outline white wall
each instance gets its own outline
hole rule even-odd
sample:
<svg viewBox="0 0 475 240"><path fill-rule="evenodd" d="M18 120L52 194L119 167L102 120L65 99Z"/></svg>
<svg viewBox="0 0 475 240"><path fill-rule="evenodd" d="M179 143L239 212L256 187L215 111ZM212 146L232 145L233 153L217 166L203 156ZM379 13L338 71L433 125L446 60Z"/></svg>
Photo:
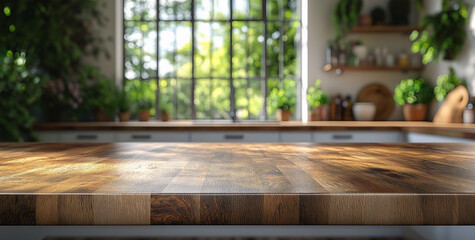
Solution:
<svg viewBox="0 0 475 240"><path fill-rule="evenodd" d="M337 75L333 72L324 72L321 67L325 65L325 51L329 40L334 39L334 34L332 22L333 16L333 9L338 0L309 0L309 86L313 85L315 80L320 78L322 81L322 88L332 95L336 94L351 95L355 100L359 90L368 84L375 83L381 83L393 91L399 81L408 77L417 77L419 73L411 73L374 71L349 71L345 72L341 75ZM376 47L385 47L389 48L391 53L398 54L403 50L410 51L410 45L409 35L405 34L352 34L347 39L358 39L362 41L364 45L368 46L370 50ZM365 0L362 12L368 14L375 6L380 6L386 9L388 4L388 0ZM394 120L402 120L402 112L400 108L397 108L389 119ZM415 10L414 7L411 21L415 22Z"/></svg>

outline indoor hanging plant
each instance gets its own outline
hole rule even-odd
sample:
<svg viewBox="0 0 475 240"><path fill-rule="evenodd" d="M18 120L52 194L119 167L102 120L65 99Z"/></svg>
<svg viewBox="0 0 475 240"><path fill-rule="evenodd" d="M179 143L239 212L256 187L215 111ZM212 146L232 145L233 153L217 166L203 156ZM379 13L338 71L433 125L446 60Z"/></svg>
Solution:
<svg viewBox="0 0 475 240"><path fill-rule="evenodd" d="M466 87L466 81L459 78L457 76L454 69L450 67L449 72L449 74L440 75L437 80L437 84L435 88L434 89L434 93L436 100L440 102L444 101L448 93L453 90L457 87L461 85Z"/></svg>
<svg viewBox="0 0 475 240"><path fill-rule="evenodd" d="M432 89L428 83L423 79L409 79L405 80L402 80L399 85L395 88L394 99L397 105L403 106L403 111L404 117L406 121L421 121L425 120L427 112L428 104L432 101L433 97L433 93Z"/></svg>
<svg viewBox="0 0 475 240"><path fill-rule="evenodd" d="M321 81L320 79L316 80L316 81L314 86L310 87L309 88L307 92L307 100L311 115L311 120L314 121L324 121L328 120L328 108L329 98L327 94L321 89Z"/></svg>
<svg viewBox="0 0 475 240"><path fill-rule="evenodd" d="M269 97L270 103L273 108L277 110L277 117L279 121L289 121L291 117L293 110L294 112L296 101L296 91L292 89L292 90L288 89L284 90L285 89L280 89L274 88L271 92Z"/></svg>
<svg viewBox="0 0 475 240"><path fill-rule="evenodd" d="M423 57L423 63L427 64L438 59L440 55L447 60L453 60L461 51L466 39L467 35L465 26L468 21L468 12L466 3L462 0L442 0L442 12L422 18L420 25L424 29L420 31L413 31L410 37L411 41L413 41L412 50L415 53L421 53Z"/></svg>
<svg viewBox="0 0 475 240"><path fill-rule="evenodd" d="M363 2L362 0L340 0L336 5L334 10L333 23L334 27L336 31L336 42L347 32L352 28L358 24L358 22L361 10L362 10Z"/></svg>

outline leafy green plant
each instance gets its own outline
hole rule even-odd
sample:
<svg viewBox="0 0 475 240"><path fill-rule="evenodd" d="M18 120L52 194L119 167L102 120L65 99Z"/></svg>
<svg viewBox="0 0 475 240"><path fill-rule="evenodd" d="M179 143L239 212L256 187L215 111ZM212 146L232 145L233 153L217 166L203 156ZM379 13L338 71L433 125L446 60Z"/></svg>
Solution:
<svg viewBox="0 0 475 240"><path fill-rule="evenodd" d="M31 75L27 70L26 66L26 55L0 49L0 137L0 141L25 141L34 140L35 136L32 132L32 125L35 119L31 112L30 107L39 99L41 92L41 81L39 77Z"/></svg>
<svg viewBox="0 0 475 240"><path fill-rule="evenodd" d="M296 96L296 91L292 89L280 89L274 88L270 93L269 97L270 103L273 109L280 109L285 111L289 111L293 112L297 101Z"/></svg>
<svg viewBox="0 0 475 240"><path fill-rule="evenodd" d="M160 100L159 109L161 114L171 114L173 107L172 103L171 102L168 98L164 97L163 96Z"/></svg>
<svg viewBox="0 0 475 240"><path fill-rule="evenodd" d="M468 12L466 3L462 0L443 0L442 5L442 12L423 18L420 24L424 29L420 31L413 31L410 37L411 41L413 41L412 50L415 53L421 53L423 57L423 63L427 64L438 59L441 56L448 60L454 59L461 51L466 39L467 35L465 26L468 21Z"/></svg>
<svg viewBox="0 0 475 240"><path fill-rule="evenodd" d="M321 81L320 79L316 80L316 81L314 86L308 88L307 95L307 100L309 107L309 109L314 109L319 106L324 105L329 103L329 98L327 94L321 89Z"/></svg>
<svg viewBox="0 0 475 240"><path fill-rule="evenodd" d="M137 110L138 112L143 111L149 110L152 109L152 105L153 105L152 101L148 99L142 99L137 102Z"/></svg>
<svg viewBox="0 0 475 240"><path fill-rule="evenodd" d="M431 86L423 79L408 79L406 80L402 80L399 85L395 88L394 99L396 104L402 106L406 104L414 104L412 105L421 104L427 104L431 102L433 98L433 92Z"/></svg>
<svg viewBox="0 0 475 240"><path fill-rule="evenodd" d="M435 88L434 89L435 98L439 101L443 101L446 97L449 92L453 90L457 87L461 85L466 87L466 81L459 78L458 78L453 68L450 68L450 73L439 76L437 80L437 84Z"/></svg>
<svg viewBox="0 0 475 240"><path fill-rule="evenodd" d="M87 92L87 102L90 109L94 111L97 110L103 111L105 113L110 116L115 115L117 107L116 94L116 89L113 80L103 78L98 81L89 88Z"/></svg>
<svg viewBox="0 0 475 240"><path fill-rule="evenodd" d="M46 1L28 0L1 0L0 5L0 45L3 50L9 52L14 56L23 54L25 62L23 72L34 78L36 82L34 86L40 97L39 101L34 101L29 107L29 111L34 111L35 119L50 121L78 120L83 116L89 114L87 107L84 103L84 91L88 84L82 81L82 75L89 67L82 61L86 56L95 57L102 53L107 54L102 45L104 41L93 29L93 25L102 26L106 20L101 13L99 0L50 0ZM28 90L31 87L18 82L14 84ZM8 128L18 127L13 125ZM24 127L18 126L19 129Z"/></svg>
<svg viewBox="0 0 475 240"><path fill-rule="evenodd" d="M116 92L116 101L118 112L121 113L129 112L130 110L130 101L127 92L120 89L117 89Z"/></svg>
<svg viewBox="0 0 475 240"><path fill-rule="evenodd" d="M336 39L337 41L347 32L353 27L358 24L359 16L362 9L363 4L363 0L340 0L336 5L334 10L333 23L336 30Z"/></svg>

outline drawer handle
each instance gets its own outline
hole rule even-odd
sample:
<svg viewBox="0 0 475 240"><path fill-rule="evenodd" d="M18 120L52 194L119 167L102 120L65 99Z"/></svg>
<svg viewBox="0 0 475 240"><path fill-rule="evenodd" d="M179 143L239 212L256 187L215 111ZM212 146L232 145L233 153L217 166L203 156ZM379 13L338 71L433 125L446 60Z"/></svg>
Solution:
<svg viewBox="0 0 475 240"><path fill-rule="evenodd" d="M132 135L132 139L151 139L151 135Z"/></svg>
<svg viewBox="0 0 475 240"><path fill-rule="evenodd" d="M335 134L334 136L333 134L333 139L338 140L348 140L353 139L353 135L347 135L339 134Z"/></svg>
<svg viewBox="0 0 475 240"><path fill-rule="evenodd" d="M244 135L235 135L229 134L228 136L228 134L224 136L225 139L230 140L240 140L244 139Z"/></svg>
<svg viewBox="0 0 475 240"><path fill-rule="evenodd" d="M95 140L99 137L96 135L87 135L79 134L81 135L77 135L76 138L76 139L81 140Z"/></svg>

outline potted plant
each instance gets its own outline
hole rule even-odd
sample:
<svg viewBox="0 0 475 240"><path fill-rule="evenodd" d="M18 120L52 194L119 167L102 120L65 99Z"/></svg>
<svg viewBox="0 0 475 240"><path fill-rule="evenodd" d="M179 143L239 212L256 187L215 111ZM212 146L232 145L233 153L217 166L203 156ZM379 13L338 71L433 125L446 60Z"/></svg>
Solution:
<svg viewBox="0 0 475 240"><path fill-rule="evenodd" d="M119 119L122 122L129 121L130 119L130 102L127 93L124 91L119 91L121 90L117 91L117 104Z"/></svg>
<svg viewBox="0 0 475 240"><path fill-rule="evenodd" d="M94 85L89 88L88 99L89 106L92 110L94 115L94 119L97 121L108 121L112 120L112 119L115 114L116 107L115 90L114 82L109 79L102 79L97 81Z"/></svg>
<svg viewBox="0 0 475 240"><path fill-rule="evenodd" d="M172 106L171 103L167 102L164 102L160 104L160 119L165 122L170 120L170 114L172 110Z"/></svg>
<svg viewBox="0 0 475 240"><path fill-rule="evenodd" d="M425 120L427 112L427 105L432 101L433 97L433 92L431 87L425 80L421 79L408 79L406 80L402 80L399 85L395 88L394 99L397 105L403 106L404 117L406 121L421 121Z"/></svg>
<svg viewBox="0 0 475 240"><path fill-rule="evenodd" d="M444 101L448 93L453 90L457 87L461 85L466 87L466 83L465 80L463 80L457 77L454 69L450 67L449 71L450 73L439 76L437 80L437 84L435 88L434 89L434 93L436 100L440 102Z"/></svg>
<svg viewBox="0 0 475 240"><path fill-rule="evenodd" d="M439 58L439 56L443 56L447 60L453 60L462 49L467 35L465 26L468 21L468 13L467 6L463 0L444 0L442 3L442 11L434 15L428 16L422 19L420 25L425 29L420 31L413 31L410 37L411 41L413 41L412 50L415 53L420 52L423 57L423 63L427 64Z"/></svg>
<svg viewBox="0 0 475 240"><path fill-rule="evenodd" d="M279 121L289 121L291 117L293 110L294 112L296 101L296 92L297 91L288 89L286 90L274 88L271 92L269 97L270 101L272 107L277 110L277 117Z"/></svg>
<svg viewBox="0 0 475 240"><path fill-rule="evenodd" d="M358 24L359 19L363 4L363 0L340 0L335 7L334 12L333 20L333 24L336 30L336 41L337 41L352 28Z"/></svg>
<svg viewBox="0 0 475 240"><path fill-rule="evenodd" d="M324 121L328 120L328 108L329 98L327 94L321 89L321 81L320 79L316 80L316 81L314 86L310 87L309 88L307 92L307 100L311 114L311 121Z"/></svg>
<svg viewBox="0 0 475 240"><path fill-rule="evenodd" d="M150 117L151 114L150 111L152 109L152 105L153 105L151 100L144 98L137 102L137 116L139 121L148 121Z"/></svg>

